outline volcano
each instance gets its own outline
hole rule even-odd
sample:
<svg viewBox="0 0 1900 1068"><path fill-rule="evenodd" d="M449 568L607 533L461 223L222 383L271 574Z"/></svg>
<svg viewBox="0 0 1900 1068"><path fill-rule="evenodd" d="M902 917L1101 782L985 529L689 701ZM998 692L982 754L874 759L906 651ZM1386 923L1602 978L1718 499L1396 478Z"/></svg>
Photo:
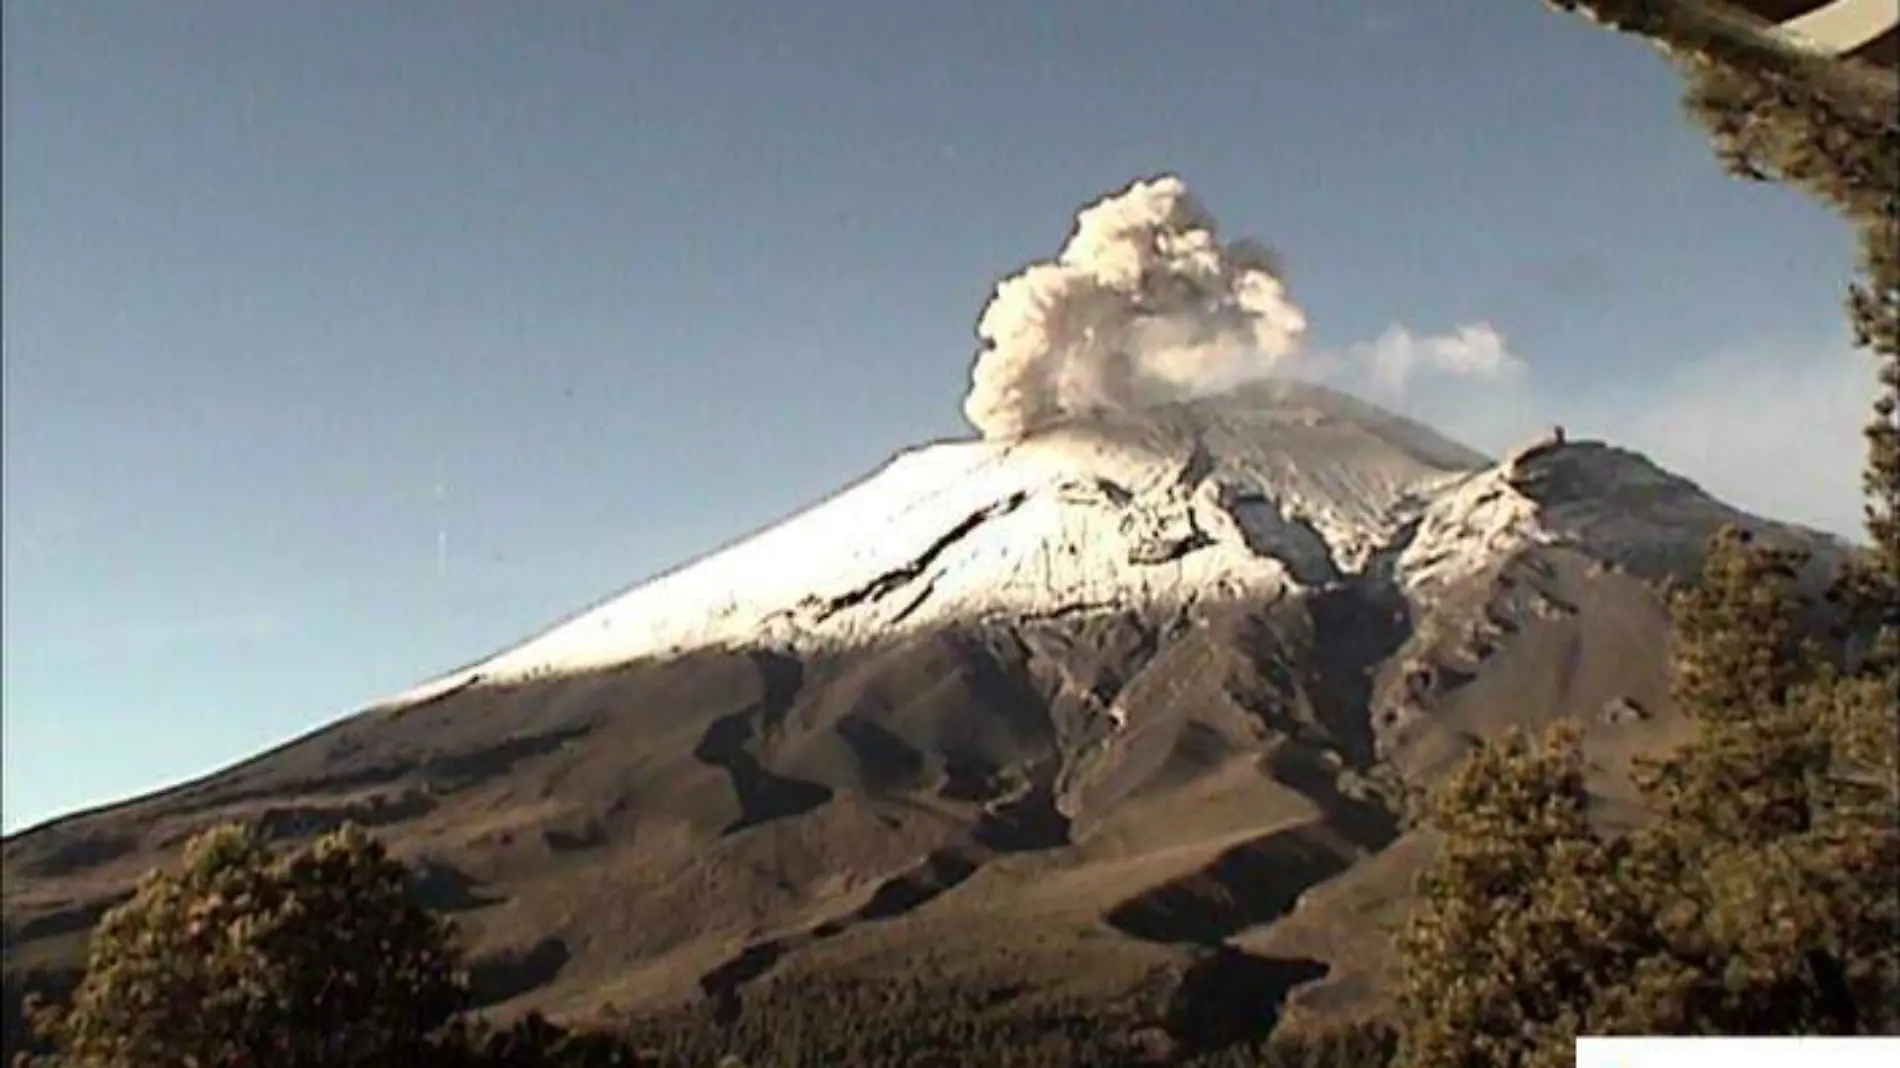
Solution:
<svg viewBox="0 0 1900 1068"><path fill-rule="evenodd" d="M1351 1013L1378 1004L1390 974L1385 944L1430 841L1406 825L1405 796L1508 727L1580 720L1603 819L1628 819L1627 761L1680 739L1684 727L1668 708L1666 583L1692 575L1708 536L1726 522L1811 553L1819 577L1850 551L1835 538L1739 513L1631 451L1554 435L1495 461L1393 413L1316 385L1274 382L1136 411L1085 412L1017 437L922 446L785 522L642 584L524 642L198 782L25 831L5 841L5 967L11 1047L22 993L72 983L90 925L197 830L236 819L290 841L354 820L418 865L421 892L456 916L478 961L477 989L491 1008L628 1019L685 1014L727 1026L829 984L861 983L988 991L999 1014L1057 1003L1179 1025L1210 976L1245 975L1245 1020Z"/></svg>

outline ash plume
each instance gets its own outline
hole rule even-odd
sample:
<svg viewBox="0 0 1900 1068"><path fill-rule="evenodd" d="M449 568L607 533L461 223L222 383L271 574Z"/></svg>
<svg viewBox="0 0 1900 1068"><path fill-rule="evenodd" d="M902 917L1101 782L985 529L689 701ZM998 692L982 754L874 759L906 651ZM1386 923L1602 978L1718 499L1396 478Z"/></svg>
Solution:
<svg viewBox="0 0 1900 1068"><path fill-rule="evenodd" d="M1108 410L1128 410L1220 392L1272 373L1296 348L1306 328L1305 315L1288 295L1272 251L1254 240L1221 241L1215 222L1176 175L1140 181L1081 210L1063 247L1054 259L1032 264L999 283L976 324L982 348L974 364L964 414L985 438L1010 438L1067 418Z"/></svg>

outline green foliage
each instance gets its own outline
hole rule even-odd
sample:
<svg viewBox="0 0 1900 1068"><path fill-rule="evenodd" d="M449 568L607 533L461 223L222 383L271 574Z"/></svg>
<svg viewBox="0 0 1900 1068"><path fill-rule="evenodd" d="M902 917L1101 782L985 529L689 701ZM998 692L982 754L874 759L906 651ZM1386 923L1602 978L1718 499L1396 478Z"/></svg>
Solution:
<svg viewBox="0 0 1900 1068"><path fill-rule="evenodd" d="M1889 655L1900 656L1894 644L1900 595L1900 422L1895 422L1900 396L1900 106L1889 81L1852 77L1850 68L1830 59L1797 57L1746 35L1717 32L1719 23L1694 17L1697 5L1634 0L1549 0L1556 7L1583 10L1599 20L1663 44L1685 75L1684 109L1710 136L1714 151L1731 172L1744 178L1790 185L1840 213L1858 234L1860 280L1850 289L1847 311L1856 341L1877 359L1876 395L1866 433L1870 452L1862 483L1867 496L1867 528L1875 554L1856 575L1856 600L1888 627Z"/></svg>
<svg viewBox="0 0 1900 1068"><path fill-rule="evenodd" d="M1776 91L1796 100L1811 101L1834 116L1872 125L1900 125L1895 118L1892 83L1876 73L1860 71L1831 57L1810 54L1759 33L1753 20L1721 5L1659 0L1545 0L1546 6L1582 14L1593 21L1642 38L1681 64L1706 64L1775 83Z"/></svg>
<svg viewBox="0 0 1900 1068"><path fill-rule="evenodd" d="M364 832L350 826L279 856L249 829L231 825L208 832L188 843L179 870L149 872L131 899L105 916L89 944L87 972L67 1007L35 1007L35 1026L56 1052L29 1064L66 1068L603 1068L645 1064L623 1040L602 1034L567 1031L535 1015L502 1030L456 1016L467 1004L467 991L451 926L409 899L409 871Z"/></svg>
<svg viewBox="0 0 1900 1068"><path fill-rule="evenodd" d="M1804 607L1794 591L1803 556L1793 552L1756 547L1747 533L1729 526L1714 537L1699 584L1673 597L1675 706L1700 728L1696 744L1643 768L1638 779L1661 814L1673 822L1733 841L1764 841L1813 826L1818 790L1829 765L1825 740L1805 705L1789 698L1815 677L1818 653L1800 634L1797 622Z"/></svg>
<svg viewBox="0 0 1900 1068"><path fill-rule="evenodd" d="M1851 652L1844 670L1823 666L1780 707L1757 709L1765 723L1759 733L1811 731L1808 741L1759 746L1796 762L1809 776L1805 789L1813 815L1809 831L1775 843L1778 852L1754 858L1786 897L1805 892L1804 904L1835 916L1807 932L1818 966L1843 971L1835 985L1887 1010L1874 1027L1900 1027L1893 1008L1900 994L1900 816L1900 485L1900 108L1888 90L1861 107L1798 72L1721 63L1718 55L1686 57L1688 111L1710 132L1718 152L1736 174L1793 185L1839 211L1858 232L1860 279L1851 289L1846 307L1856 342L1877 361L1875 400L1865 433L1868 449L1862 480L1870 552L1848 569L1831 597L1845 617ZM1785 771L1783 793L1795 793L1793 767ZM1799 924L1775 916L1783 929Z"/></svg>
<svg viewBox="0 0 1900 1068"><path fill-rule="evenodd" d="M1895 929L1900 907L1900 854L1878 775L1892 766L1892 743L1871 731L1879 681L1823 669L1797 631L1796 556L1757 547L1732 528L1715 538L1700 586L1678 595L1675 704L1697 727L1693 739L1637 776L1654 822L1626 836L1608 836L1591 827L1576 731L1563 725L1535 746L1516 734L1477 752L1438 790L1429 821L1445 841L1420 883L1421 905L1402 936L1402 1064L1511 1068L1565 1064L1577 1033L1835 1034L1886 1031L1894 1026Z"/></svg>
<svg viewBox="0 0 1900 1068"><path fill-rule="evenodd" d="M1866 982L1880 954L1874 931L1858 920L1879 912L1873 887L1843 853L1844 768L1822 695L1851 696L1796 629L1805 607L1794 591L1800 556L1752 545L1746 535L1729 528L1715 538L1699 586L1676 597L1675 705L1697 728L1691 743L1642 769L1637 781L1659 822L1607 848L1620 853L1634 908L1652 918L1651 948L1632 975L1612 977L1623 992L1598 1006L1595 1024L1601 1030L1735 1033L1841 1033L1865 1029L1855 1012L1877 1006L1882 992Z"/></svg>
<svg viewBox="0 0 1900 1068"><path fill-rule="evenodd" d="M459 1020L404 1064L420 1068L654 1068L656 1061L639 1053L624 1038L599 1031L573 1030L561 1027L534 1012L507 1028L492 1028L475 1021Z"/></svg>
<svg viewBox="0 0 1900 1068"><path fill-rule="evenodd" d="M634 1045L653 1052L664 1065L697 1068L733 1056L750 1068L848 1068L873 1065L892 1068L979 1064L1008 1068L1055 1068L1121 1061L1131 1021L1099 1005L1056 999L1031 1004L1018 1001L1018 991L956 982L920 971L872 978L839 977L792 982L762 982L746 989L742 1014L728 1021L695 1009L633 1022Z"/></svg>
<svg viewBox="0 0 1900 1068"><path fill-rule="evenodd" d="M1359 1021L1312 1031L1278 1034L1258 1045L1236 1047L1195 1057L1182 1063L1188 1068L1382 1068L1392 1062L1398 1037L1387 1025L1373 1021Z"/></svg>
<svg viewBox="0 0 1900 1068"><path fill-rule="evenodd" d="M1850 566L1833 592L1847 656L1835 664L1799 636L1798 557L1760 548L1732 529L1715 539L1700 585L1676 598L1676 706L1695 723L1694 740L1637 775L1655 822L1622 838L1589 829L1573 737L1553 737L1536 749L1516 737L1480 753L1443 788L1431 819L1447 843L1421 884L1425 902L1400 943L1406 958L1402 1063L1486 1066L1563 1064L1574 1033L1879 1033L1900 1028L1900 659L1900 261L1900 118L1888 89L1872 95L1837 65L1793 57L1688 5L1619 0L1552 0L1664 45L1688 78L1684 102L1732 173L1795 186L1839 211L1859 232L1862 276L1847 306L1856 338L1879 362L1863 484L1871 552Z"/></svg>
<svg viewBox="0 0 1900 1068"><path fill-rule="evenodd" d="M1578 734L1562 724L1536 743L1515 732L1477 752L1453 773L1433 798L1428 821L1444 838L1436 861L1420 878L1421 905L1399 937L1403 979L1396 993L1405 1030L1400 1064L1423 1067L1450 1064L1479 1068L1567 1063L1570 1039L1584 1023L1580 1016L1602 974L1627 968L1629 909L1621 895L1599 895L1598 885L1614 886L1614 859L1589 825Z"/></svg>
<svg viewBox="0 0 1900 1068"><path fill-rule="evenodd" d="M1272 1037L1215 1050L1195 1051L1191 1042L1165 1036L1150 1016L1127 1006L1049 996L915 971L871 979L842 976L763 982L746 990L744 1011L737 1019L723 1020L692 1010L632 1021L634 1044L668 1068L709 1068L729 1057L747 1068L947 1068L972 1064L992 1068L1080 1068L1084 1066L1165 1063L1191 1068L1381 1068L1389 1062L1396 1038L1388 1028L1369 1022Z"/></svg>
<svg viewBox="0 0 1900 1068"><path fill-rule="evenodd" d="M36 1027L59 1051L59 1063L90 1068L144 1068L164 1064L308 1066L369 1064L419 1042L461 1007L464 994L447 925L407 900L405 869L364 833L347 828L279 858L243 827L225 827L204 834L188 845L179 871L149 873L130 900L107 914L90 941L86 975L68 1008L36 1012Z"/></svg>
<svg viewBox="0 0 1900 1068"><path fill-rule="evenodd" d="M1882 178L1892 183L1882 211L1861 221L1862 281L1853 287L1847 304L1856 341L1876 356L1878 385L1872 415L1864 430L1869 452L1861 483L1866 496L1865 526L1873 551L1868 559L1848 575L1837 596L1869 638L1869 654L1860 670L1885 681L1891 698L1889 709L1900 707L1900 191L1900 138L1890 137L1880 153L1889 168ZM1890 741L1895 734L1892 718L1885 723Z"/></svg>
<svg viewBox="0 0 1900 1068"><path fill-rule="evenodd" d="M1876 394L1865 432L1868 450L1861 484L1866 495L1865 520L1873 553L1846 577L1839 599L1874 636L1866 669L1879 672L1900 695L1900 435L1900 105L1892 96L1845 98L1802 72L1724 62L1720 53L1689 50L1679 56L1687 81L1684 106L1710 135L1716 152L1732 172L1748 179L1786 183L1836 210L1855 228L1859 246L1859 280L1850 288L1846 307L1855 342L1876 358Z"/></svg>
<svg viewBox="0 0 1900 1068"><path fill-rule="evenodd" d="M1841 213L1858 227L1883 217L1892 198L1894 122L1856 108L1843 108L1808 79L1754 65L1738 67L1703 53L1685 52L1677 57L1688 81L1683 103L1690 115L1709 133L1717 157L1738 177L1793 185Z"/></svg>
<svg viewBox="0 0 1900 1068"><path fill-rule="evenodd" d="M1875 396L1865 434L1869 449L1861 483L1866 495L1866 527L1873 553L1846 578L1839 599L1872 638L1864 670L1879 672L1900 707L1900 103L1889 80L1856 76L1851 66L1826 58L1797 56L1746 33L1724 32L1723 21L1705 16L1701 5L1640 0L1546 0L1551 6L1582 11L1599 21L1662 45L1685 74L1684 108L1709 135L1718 158L1738 177L1788 184L1835 210L1855 229L1858 238L1860 279L1851 287L1846 308L1856 342L1876 359Z"/></svg>

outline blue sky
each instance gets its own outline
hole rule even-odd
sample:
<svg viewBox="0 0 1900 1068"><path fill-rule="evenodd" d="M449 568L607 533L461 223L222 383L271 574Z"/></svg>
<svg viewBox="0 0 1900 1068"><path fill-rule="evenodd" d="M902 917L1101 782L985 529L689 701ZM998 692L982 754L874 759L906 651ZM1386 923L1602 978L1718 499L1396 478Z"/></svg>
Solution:
<svg viewBox="0 0 1900 1068"><path fill-rule="evenodd" d="M920 440L958 434L976 314L997 277L1056 249L1077 206L1140 175L1180 172L1230 232L1256 234L1282 250L1317 347L1357 355L1484 322L1509 345L1513 375L1419 382L1387 400L1492 449L1551 421L1638 446L1741 505L1852 532L1855 423L1872 383L1839 322L1852 245L1843 226L1790 192L1728 180L1678 110L1676 76L1647 49L1522 0L1143 3L717 3L14 0L4 6L4 819L8 829L206 772L500 646L664 567L782 515Z"/></svg>

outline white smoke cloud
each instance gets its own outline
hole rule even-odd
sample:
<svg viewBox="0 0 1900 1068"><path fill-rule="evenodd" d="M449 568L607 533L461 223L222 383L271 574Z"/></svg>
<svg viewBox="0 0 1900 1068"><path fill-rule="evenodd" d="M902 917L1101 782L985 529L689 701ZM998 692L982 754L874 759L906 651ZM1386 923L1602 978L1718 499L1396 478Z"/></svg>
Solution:
<svg viewBox="0 0 1900 1068"><path fill-rule="evenodd" d="M1254 241L1221 242L1214 222L1176 176L1134 183L1082 210L1060 254L1001 281L977 324L983 348L975 363L964 413L987 438L1009 438L1066 418L1107 409L1128 409L1213 394L1265 376L1287 376L1322 382L1413 416L1479 449L1497 454L1563 423L1573 434L1636 448L1738 507L1851 535L1859 529L1856 475L1871 378L1864 358L1839 340L1800 345L1759 344L1676 362L1651 376L1608 375L1589 382L1546 383L1490 322L1474 322L1427 334L1396 324L1375 339L1325 352L1300 351L1307 319L1288 294L1272 254ZM1574 272L1588 283L1601 269L1587 263Z"/></svg>
<svg viewBox="0 0 1900 1068"><path fill-rule="evenodd" d="M1306 329L1305 315L1288 295L1270 250L1251 240L1222 243L1215 222L1176 175L1136 183L1078 212L1073 231L1055 259L1033 264L1000 282L976 325L982 343L963 411L985 438L1008 438L1078 414L1146 406L1210 394L1272 373L1295 350Z"/></svg>
<svg viewBox="0 0 1900 1068"><path fill-rule="evenodd" d="M1458 326L1445 333L1418 336L1402 325L1394 325L1374 341L1353 346L1345 356L1350 361L1363 361L1376 392L1389 395L1403 394L1419 375L1468 379L1497 379L1523 373L1523 361L1511 352L1502 334L1487 321Z"/></svg>
<svg viewBox="0 0 1900 1068"><path fill-rule="evenodd" d="M1805 523L1848 537L1860 538L1860 493L1857 479L1864 448L1860 428L1867 416L1874 384L1870 361L1843 338L1760 340L1679 359L1644 375L1603 375L1552 383L1511 349L1507 339L1483 323L1422 336L1394 326L1377 341L1301 361L1313 378L1411 416L1466 444L1496 455L1543 435L1552 424L1563 424L1574 439L1599 439L1642 452L1660 465L1690 478L1723 501L1764 516Z"/></svg>

